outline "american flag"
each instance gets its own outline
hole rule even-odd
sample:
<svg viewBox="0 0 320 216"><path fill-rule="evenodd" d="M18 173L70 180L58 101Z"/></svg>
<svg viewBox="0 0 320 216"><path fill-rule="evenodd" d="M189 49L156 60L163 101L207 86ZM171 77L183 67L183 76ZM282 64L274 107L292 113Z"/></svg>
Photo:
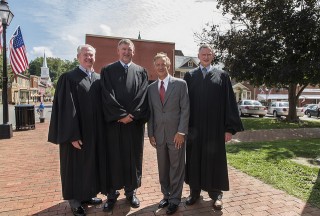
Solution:
<svg viewBox="0 0 320 216"><path fill-rule="evenodd" d="M24 72L28 67L29 69L28 60L26 55L26 51L23 39L20 28L20 26L19 26L14 33L11 39L10 40L10 61L12 69L12 71L16 74Z"/></svg>

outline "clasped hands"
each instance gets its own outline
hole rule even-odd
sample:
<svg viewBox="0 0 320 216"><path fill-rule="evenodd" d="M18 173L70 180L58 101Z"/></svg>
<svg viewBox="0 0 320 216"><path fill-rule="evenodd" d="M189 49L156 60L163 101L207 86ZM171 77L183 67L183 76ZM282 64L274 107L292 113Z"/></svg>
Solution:
<svg viewBox="0 0 320 216"><path fill-rule="evenodd" d="M133 121L133 115L129 114L125 117L123 118L122 118L119 120L117 121L122 123L125 124L129 123Z"/></svg>

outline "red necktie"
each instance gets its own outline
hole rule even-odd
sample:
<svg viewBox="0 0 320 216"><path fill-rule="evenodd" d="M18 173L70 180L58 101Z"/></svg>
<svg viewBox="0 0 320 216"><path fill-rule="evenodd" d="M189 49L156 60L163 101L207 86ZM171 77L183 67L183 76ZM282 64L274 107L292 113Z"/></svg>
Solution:
<svg viewBox="0 0 320 216"><path fill-rule="evenodd" d="M164 83L165 82L161 81L160 92L160 99L163 105L164 101L165 93Z"/></svg>

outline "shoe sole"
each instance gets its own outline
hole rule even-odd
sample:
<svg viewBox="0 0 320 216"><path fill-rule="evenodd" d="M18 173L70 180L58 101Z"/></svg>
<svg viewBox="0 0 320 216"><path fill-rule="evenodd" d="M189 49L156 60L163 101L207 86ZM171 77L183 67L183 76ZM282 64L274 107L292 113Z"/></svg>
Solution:
<svg viewBox="0 0 320 216"><path fill-rule="evenodd" d="M219 207L215 206L212 207L216 210L217 210L221 211L223 208L223 206Z"/></svg>

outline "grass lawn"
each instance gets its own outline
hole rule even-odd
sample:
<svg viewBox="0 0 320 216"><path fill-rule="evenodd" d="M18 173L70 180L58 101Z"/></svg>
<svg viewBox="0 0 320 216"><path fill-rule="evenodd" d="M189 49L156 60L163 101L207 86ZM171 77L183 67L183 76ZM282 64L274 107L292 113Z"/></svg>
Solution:
<svg viewBox="0 0 320 216"><path fill-rule="evenodd" d="M320 127L320 120L318 121L307 120L303 120L299 123L290 123L283 121L275 119L267 118L241 118L242 122L244 126L245 130L251 130L270 129L275 129L294 128L311 128Z"/></svg>
<svg viewBox="0 0 320 216"><path fill-rule="evenodd" d="M298 157L309 158L315 158L320 155L320 139L302 139L300 140L287 140L283 141L242 143L227 145L228 163L232 166L273 186L276 188L283 190L292 195L308 202L320 208L320 168L302 165L292 161L291 159Z"/></svg>

